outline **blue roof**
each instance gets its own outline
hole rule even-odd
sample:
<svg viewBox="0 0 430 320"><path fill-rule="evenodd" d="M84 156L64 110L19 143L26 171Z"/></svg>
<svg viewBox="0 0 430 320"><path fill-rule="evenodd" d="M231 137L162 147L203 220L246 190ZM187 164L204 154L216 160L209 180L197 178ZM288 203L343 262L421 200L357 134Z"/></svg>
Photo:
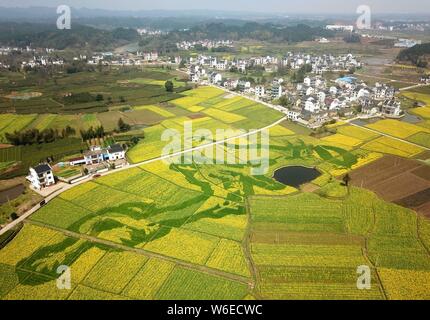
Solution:
<svg viewBox="0 0 430 320"><path fill-rule="evenodd" d="M349 76L344 76L346 77L339 78L338 80L351 83L357 80L357 78Z"/></svg>

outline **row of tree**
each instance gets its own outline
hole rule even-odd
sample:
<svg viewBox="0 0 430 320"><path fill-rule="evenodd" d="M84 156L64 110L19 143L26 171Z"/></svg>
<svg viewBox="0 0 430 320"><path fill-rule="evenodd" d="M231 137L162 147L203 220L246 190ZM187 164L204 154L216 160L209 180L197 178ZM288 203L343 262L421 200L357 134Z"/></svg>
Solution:
<svg viewBox="0 0 430 320"><path fill-rule="evenodd" d="M50 143L60 139L64 139L76 134L76 130L68 125L67 127L60 131L57 129L52 129L52 128L41 131L37 129L30 129L23 131L16 131L13 133L6 133L5 137L8 142L16 146L23 145L29 145L45 143Z"/></svg>
<svg viewBox="0 0 430 320"><path fill-rule="evenodd" d="M99 126L95 127L95 128L91 126L88 130L80 130L80 134L83 141L85 141L96 138L103 138L106 134L106 133L103 126Z"/></svg>

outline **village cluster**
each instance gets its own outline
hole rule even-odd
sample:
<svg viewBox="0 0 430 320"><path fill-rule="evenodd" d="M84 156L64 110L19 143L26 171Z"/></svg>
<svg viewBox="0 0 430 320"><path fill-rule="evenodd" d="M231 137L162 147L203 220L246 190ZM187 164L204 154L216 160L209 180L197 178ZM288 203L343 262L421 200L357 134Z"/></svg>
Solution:
<svg viewBox="0 0 430 320"><path fill-rule="evenodd" d="M328 81L322 75L327 72L350 73L354 70L362 67L362 63L352 54L336 56L328 54L318 55L288 53L284 58L280 59L273 57L257 57L248 59L220 60L215 57L201 55L194 59L189 60L188 72L191 82L220 86L225 88L265 102L275 102L282 97L287 98L288 105L283 107L277 106L278 110L284 111L290 120L296 121L313 128L318 127L334 119L341 117L352 117L358 115L365 117L387 117L398 118L403 115L400 102L396 98L396 89L386 84L377 83L373 86L369 86L365 83L352 76L345 76L338 79ZM292 70L298 70L307 65L313 77L304 77L304 81L293 87L281 78L275 78L267 84L254 84L247 80L226 78L223 71L227 71L234 68L240 72L246 73L247 68L253 68L260 65L267 72L274 72L280 67L285 67Z"/></svg>
<svg viewBox="0 0 430 320"><path fill-rule="evenodd" d="M385 84L377 83L373 86L369 86L364 82L352 76L346 76L333 81L329 82L320 76L306 77L302 83L297 84L296 89L285 93L290 104L286 112L289 119L296 121L311 127L318 127L334 119L343 118L351 118L358 115L362 117L379 117L400 118L403 114L400 101L396 97L396 89Z"/></svg>
<svg viewBox="0 0 430 320"><path fill-rule="evenodd" d="M358 68L361 68L362 64L352 54L336 56L328 54L318 56L316 55L288 52L282 59L273 56L259 57L255 57L247 59L231 59L233 60L220 59L214 56L199 55L197 58L190 57L188 71L192 82L199 83L206 80L210 83L214 84L220 82L227 83L226 87L230 85L227 78L225 81L216 73L224 71L237 71L243 73L250 69L259 68L265 72L270 73L278 71L279 67L283 67L294 70L298 70L306 65L310 65L314 74L322 74L325 72L349 72Z"/></svg>
<svg viewBox="0 0 430 320"><path fill-rule="evenodd" d="M197 40L195 41L183 41L176 44L177 48L181 50L189 50L197 48L211 49L216 48L231 48L234 46L232 41L230 40Z"/></svg>
<svg viewBox="0 0 430 320"><path fill-rule="evenodd" d="M138 51L133 53L123 53L119 54L111 52L98 52L88 55L84 53L77 55L72 58L73 62L82 62L90 65L119 66L137 66L154 62L162 61L157 51L144 52ZM29 47L23 48L13 47L0 47L0 57L4 57L12 54L16 54L20 55L20 66L22 69L27 68L42 68L52 66L64 66L67 62L65 59L56 54L55 49L45 48L39 48L37 49ZM0 68L9 69L10 65L4 60L0 62Z"/></svg>
<svg viewBox="0 0 430 320"><path fill-rule="evenodd" d="M28 67L33 68L39 66L43 67L50 65L63 65L65 61L61 58L57 58L50 55L55 52L55 49L49 48L42 48L36 49L29 46L24 48L18 47L0 47L0 57L4 57L12 54L16 54L20 55L23 54L27 54L32 57L25 61L22 61L21 66L23 68ZM10 65L6 62L0 60L0 69L9 69Z"/></svg>

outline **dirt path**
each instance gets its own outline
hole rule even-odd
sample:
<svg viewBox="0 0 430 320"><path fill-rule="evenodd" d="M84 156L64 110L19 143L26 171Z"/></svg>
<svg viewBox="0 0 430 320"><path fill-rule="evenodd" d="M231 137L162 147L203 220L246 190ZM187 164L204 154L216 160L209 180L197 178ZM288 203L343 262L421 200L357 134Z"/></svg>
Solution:
<svg viewBox="0 0 430 320"><path fill-rule="evenodd" d="M42 223L30 220L25 222L26 223L38 226L62 233L64 235L72 238L85 240L93 243L100 244L125 251L132 252L143 255L149 258L155 258L174 263L182 267L206 273L212 275L225 278L234 281L248 285L251 285L252 281L245 277L225 272L217 269L213 269L208 267L187 262L174 258L167 256L142 249L130 247L106 240L91 236L74 232Z"/></svg>
<svg viewBox="0 0 430 320"><path fill-rule="evenodd" d="M258 286L259 282L258 275L258 271L256 266L252 257L251 246L251 236L252 238L251 229L251 212L248 199L249 198L245 199L245 204L247 215L247 224L245 233L244 238L242 242L242 246L244 251L245 257L248 262L249 268L253 281L251 289L257 299L261 299Z"/></svg>

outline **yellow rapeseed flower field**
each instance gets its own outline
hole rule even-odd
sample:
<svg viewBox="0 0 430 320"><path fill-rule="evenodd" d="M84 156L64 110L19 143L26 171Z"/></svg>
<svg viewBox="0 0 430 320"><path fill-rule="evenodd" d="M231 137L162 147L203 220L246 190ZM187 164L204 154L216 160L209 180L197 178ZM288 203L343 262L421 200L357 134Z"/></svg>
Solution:
<svg viewBox="0 0 430 320"><path fill-rule="evenodd" d="M380 268L378 272L387 295L389 299L396 300L430 300L430 271L408 270L404 269L400 270Z"/></svg>
<svg viewBox="0 0 430 320"><path fill-rule="evenodd" d="M250 276L250 273L247 262L245 258L243 250L240 243L226 239L222 239L208 260L206 264L209 267L222 270L230 273L237 274L248 277Z"/></svg>
<svg viewBox="0 0 430 320"><path fill-rule="evenodd" d="M375 123L367 125L367 127L386 134L399 138L403 139L420 132L428 132L429 134L430 130L413 124L408 123L395 120L388 119L386 120L381 120Z"/></svg>

